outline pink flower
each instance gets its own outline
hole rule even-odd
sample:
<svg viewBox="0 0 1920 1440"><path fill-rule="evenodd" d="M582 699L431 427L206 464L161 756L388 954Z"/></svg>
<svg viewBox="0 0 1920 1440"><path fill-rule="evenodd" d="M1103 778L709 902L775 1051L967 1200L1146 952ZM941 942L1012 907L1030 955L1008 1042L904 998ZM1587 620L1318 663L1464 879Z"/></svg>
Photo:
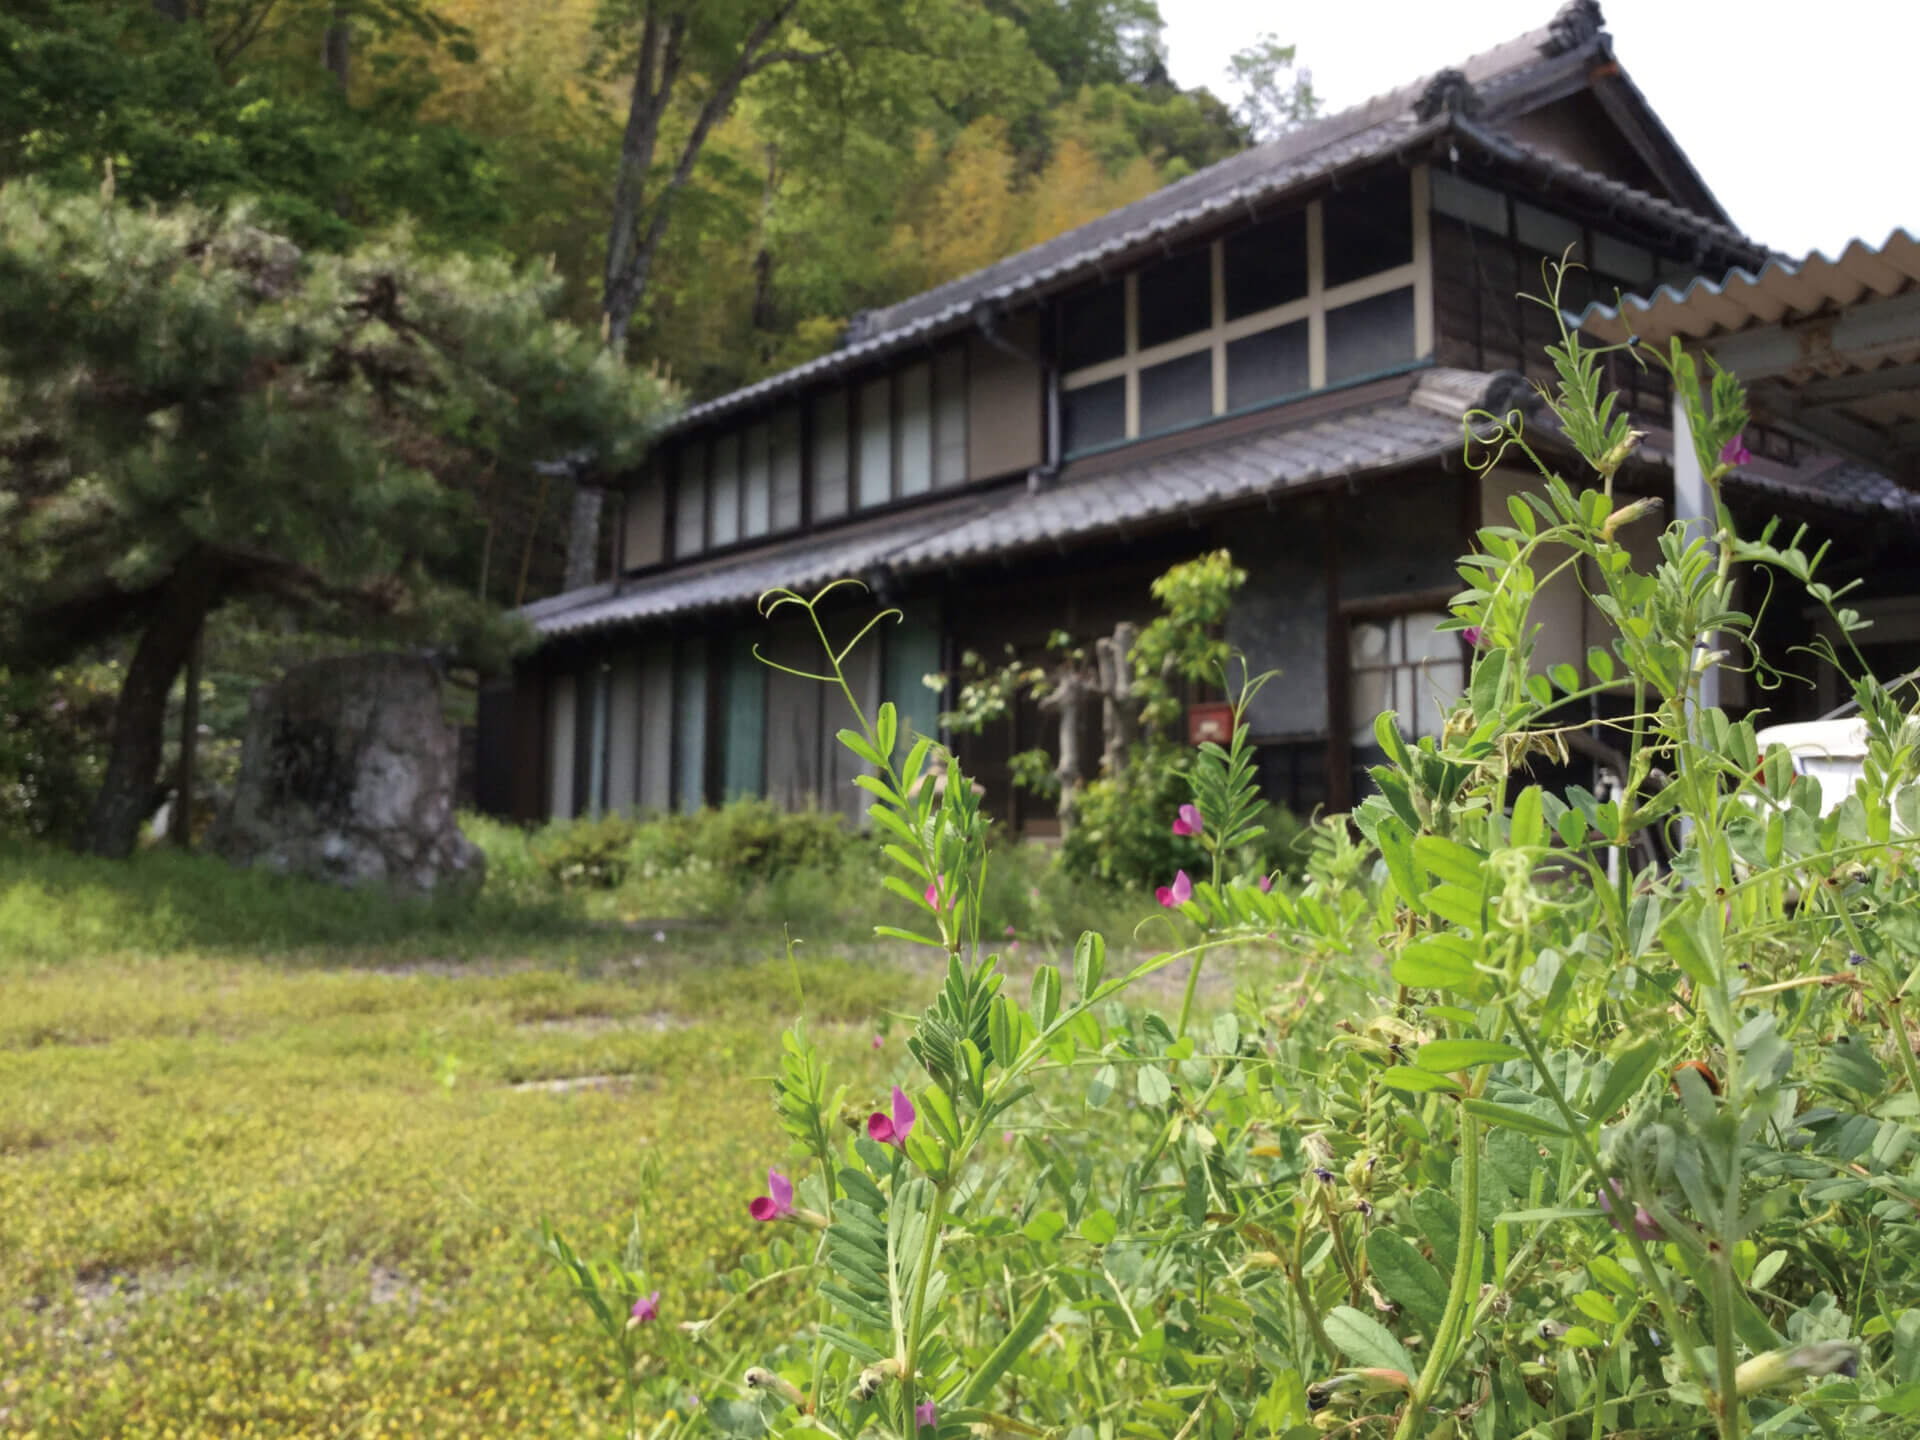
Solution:
<svg viewBox="0 0 1920 1440"><path fill-rule="evenodd" d="M1264 893L1270 893L1273 887L1275 877L1271 874L1264 874L1258 878L1258 887Z"/></svg>
<svg viewBox="0 0 1920 1440"><path fill-rule="evenodd" d="M1188 803L1180 806L1175 820L1172 825L1172 833L1177 836L1197 836L1203 833L1203 819L1195 804Z"/></svg>
<svg viewBox="0 0 1920 1440"><path fill-rule="evenodd" d="M750 1214L755 1221L770 1222L794 1213L792 1182L776 1170L770 1168L768 1175L769 1194L753 1198L749 1205Z"/></svg>
<svg viewBox="0 0 1920 1440"><path fill-rule="evenodd" d="M1727 441L1720 452L1719 458L1722 464L1734 467L1750 464L1753 457L1745 445L1743 434L1737 434Z"/></svg>
<svg viewBox="0 0 1920 1440"><path fill-rule="evenodd" d="M872 1038L872 1049L879 1050L883 1048L885 1043L885 1038L882 1034L876 1033Z"/></svg>
<svg viewBox="0 0 1920 1440"><path fill-rule="evenodd" d="M1010 939L1016 937L1016 927L1010 923L1006 925L1004 933L1006 937Z"/></svg>
<svg viewBox="0 0 1920 1440"><path fill-rule="evenodd" d="M924 893L924 898L926 902L936 913L943 909L946 898L944 892L945 873L941 873L929 884Z"/></svg>
<svg viewBox="0 0 1920 1440"><path fill-rule="evenodd" d="M921 1403L915 1407L915 1416L916 1426L935 1427L938 1423L938 1408L936 1403L930 1400Z"/></svg>
<svg viewBox="0 0 1920 1440"><path fill-rule="evenodd" d="M1610 1224L1618 1231L1625 1233L1626 1227L1614 1213L1616 1203L1624 1205L1624 1196L1618 1182L1609 1180L1597 1195L1598 1205L1602 1212L1608 1216ZM1635 1206L1632 1221L1632 1229L1637 1238L1648 1241L1664 1238L1664 1232L1645 1207Z"/></svg>
<svg viewBox="0 0 1920 1440"><path fill-rule="evenodd" d="M1485 640L1485 635L1481 626L1468 626L1461 632L1463 640L1472 648L1477 649L1482 647Z"/></svg>
<svg viewBox="0 0 1920 1440"><path fill-rule="evenodd" d="M660 1293L657 1289L648 1296L636 1299L632 1307L629 1328L653 1321L658 1318Z"/></svg>
<svg viewBox="0 0 1920 1440"><path fill-rule="evenodd" d="M1161 887L1156 890L1156 898L1163 907L1175 907L1185 904L1192 897L1192 883L1185 870L1179 870L1171 887Z"/></svg>
<svg viewBox="0 0 1920 1440"><path fill-rule="evenodd" d="M880 1143L890 1143L903 1147L915 1123L916 1112L907 1094L897 1085L892 1088L892 1116L877 1111L870 1115L868 1123L868 1137Z"/></svg>

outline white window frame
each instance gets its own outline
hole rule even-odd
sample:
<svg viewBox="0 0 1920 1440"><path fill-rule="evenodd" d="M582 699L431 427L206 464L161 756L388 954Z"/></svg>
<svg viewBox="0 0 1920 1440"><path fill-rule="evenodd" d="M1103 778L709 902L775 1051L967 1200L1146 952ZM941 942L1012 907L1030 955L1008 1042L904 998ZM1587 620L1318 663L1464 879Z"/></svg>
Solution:
<svg viewBox="0 0 1920 1440"><path fill-rule="evenodd" d="M1139 270L1124 275L1126 352L1120 356L1061 375L1060 390L1070 392L1118 378L1125 379L1125 435L1122 443L1140 438L1140 372L1160 363L1210 349L1213 369L1213 418L1228 414L1227 345L1233 341L1303 319L1308 320L1309 390L1326 386L1326 314L1345 305L1409 287L1414 291L1414 364L1433 355L1433 299L1427 166L1412 166L1410 172L1413 255L1411 261L1332 288L1325 287L1323 208L1317 199L1306 206L1308 288L1305 297L1230 321L1225 318L1224 239L1211 241L1212 309L1209 326L1175 340L1144 349L1138 348Z"/></svg>

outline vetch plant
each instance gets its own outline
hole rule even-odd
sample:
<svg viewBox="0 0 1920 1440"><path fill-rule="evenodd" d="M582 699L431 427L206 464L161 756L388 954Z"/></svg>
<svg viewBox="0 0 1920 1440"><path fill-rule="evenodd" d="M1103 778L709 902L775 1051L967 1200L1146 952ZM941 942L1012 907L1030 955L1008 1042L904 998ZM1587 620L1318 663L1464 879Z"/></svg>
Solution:
<svg viewBox="0 0 1920 1440"><path fill-rule="evenodd" d="M741 1259L717 1314L628 1327L628 1308L679 1290L640 1264L589 1266L549 1232L546 1244L605 1331L634 1434L1206 1440L1333 1435L1415 1440L1912 1435L1920 1409L1920 1071L1906 1014L1920 968L1920 717L1869 675L1850 639L1862 624L1803 535L1741 535L1719 491L1750 423L1738 381L1675 349L1658 355L1685 409L1716 512L1704 532L1673 523L1648 548L1626 543L1650 507L1613 494L1639 440L1601 381L1600 355L1563 330L1541 428L1519 413L1473 416L1465 455L1478 468L1531 462L1540 476L1466 554L1451 620L1473 662L1439 733L1408 741L1391 712L1374 724L1384 760L1355 816L1316 826L1302 884L1238 873L1261 815L1242 685L1229 744L1202 747L1157 825L1196 841L1207 863L1166 883L1134 943L1165 947L1110 970L1106 940L1082 934L1068 971L1040 964L1018 996L978 918L990 857L980 803L951 756L943 791L924 784L933 742L902 743L892 707L862 712L820 608L824 596L770 595L809 620L856 723L843 732L892 869L879 935L945 952L945 976L885 1094L828 1084L828 1060L801 1026L786 1031L771 1092L790 1149L753 1214L821 1224ZM1869 735L1864 777L1832 808L1741 720L1701 702L1707 666L1740 665L1763 690L1792 682L1755 648L1761 622L1738 601L1793 586L1827 614ZM1542 660L1540 596L1563 575L1579 586L1608 636L1577 665ZM1602 699L1622 782L1611 798L1535 778L1539 761L1564 764ZM1231 1004L1202 1005L1202 964L1228 950L1264 959ZM1141 981L1185 966L1176 1009L1165 1017Z"/></svg>

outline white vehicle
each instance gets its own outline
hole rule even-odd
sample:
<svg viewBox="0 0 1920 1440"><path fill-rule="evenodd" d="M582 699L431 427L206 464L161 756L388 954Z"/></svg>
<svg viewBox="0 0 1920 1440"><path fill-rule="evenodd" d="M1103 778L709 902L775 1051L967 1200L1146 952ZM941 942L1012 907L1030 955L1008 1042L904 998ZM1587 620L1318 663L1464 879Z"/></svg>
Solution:
<svg viewBox="0 0 1920 1440"><path fill-rule="evenodd" d="M1772 745L1782 745L1788 750L1796 773L1814 780L1820 785L1822 815L1833 813L1854 791L1856 782L1863 776L1867 751L1867 724L1858 713L1858 702L1850 700L1816 720L1772 726L1758 731L1755 738L1763 756ZM1920 685L1920 670L1912 671L1886 684L1885 688L1896 695Z"/></svg>
<svg viewBox="0 0 1920 1440"><path fill-rule="evenodd" d="M1855 782L1863 775L1867 749L1867 727L1864 719L1855 713L1857 705L1852 702L1815 721L1781 724L1760 730L1755 737L1763 755L1775 744L1788 749L1795 772L1819 784L1821 814L1832 814L1854 790Z"/></svg>

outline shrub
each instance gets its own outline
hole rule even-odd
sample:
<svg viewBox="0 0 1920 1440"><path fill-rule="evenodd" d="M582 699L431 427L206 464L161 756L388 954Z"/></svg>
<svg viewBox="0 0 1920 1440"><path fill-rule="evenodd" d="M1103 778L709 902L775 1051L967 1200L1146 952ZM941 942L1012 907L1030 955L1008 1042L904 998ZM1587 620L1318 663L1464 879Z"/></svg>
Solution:
<svg viewBox="0 0 1920 1440"><path fill-rule="evenodd" d="M1077 796L1077 821L1061 846L1061 865L1072 876L1148 891L1169 881L1181 869L1195 871L1204 854L1196 839L1174 834L1168 819L1188 797L1189 753L1164 745L1142 746L1123 778L1090 781ZM1264 834L1231 859L1235 873L1299 876L1306 859L1300 848L1305 826L1284 807L1268 804L1263 809Z"/></svg>

